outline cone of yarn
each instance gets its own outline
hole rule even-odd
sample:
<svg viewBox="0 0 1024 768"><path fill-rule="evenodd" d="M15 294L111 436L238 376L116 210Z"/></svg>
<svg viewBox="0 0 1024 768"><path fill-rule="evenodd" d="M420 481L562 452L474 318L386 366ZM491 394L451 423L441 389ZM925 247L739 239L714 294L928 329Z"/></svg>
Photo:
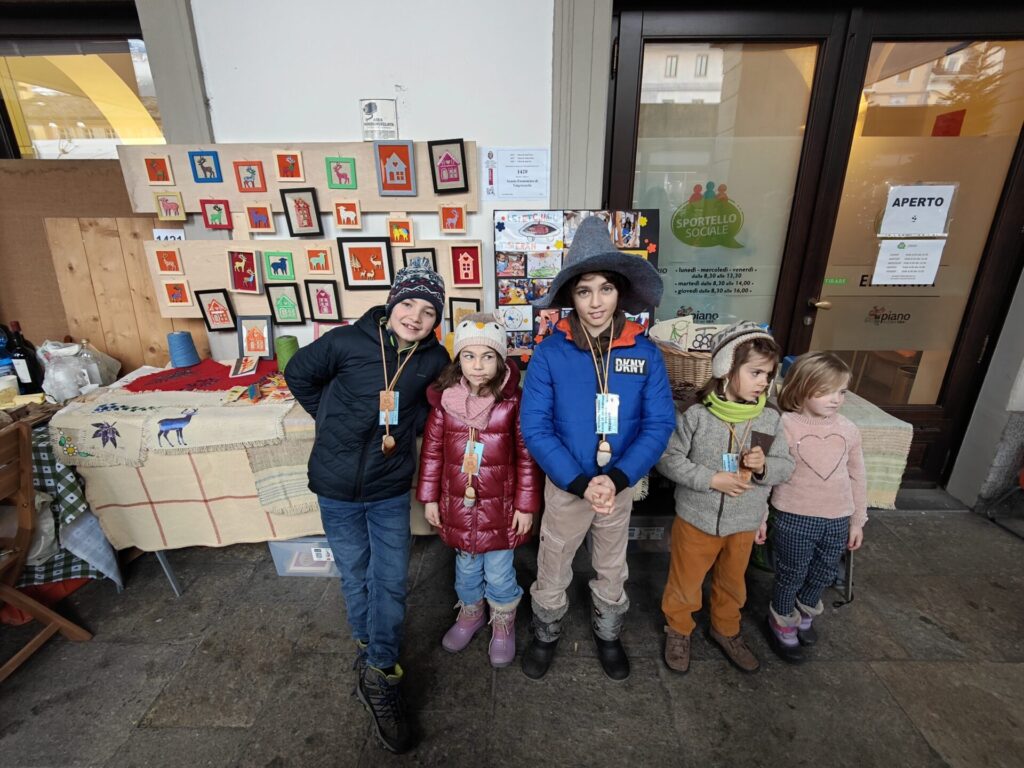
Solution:
<svg viewBox="0 0 1024 768"><path fill-rule="evenodd" d="M284 372L286 366L289 361L299 349L299 345L296 337L291 335L278 336L275 340L275 350L279 371Z"/></svg>
<svg viewBox="0 0 1024 768"><path fill-rule="evenodd" d="M191 333L187 331L175 331L167 334L168 346L171 364L176 368L193 366L201 361Z"/></svg>

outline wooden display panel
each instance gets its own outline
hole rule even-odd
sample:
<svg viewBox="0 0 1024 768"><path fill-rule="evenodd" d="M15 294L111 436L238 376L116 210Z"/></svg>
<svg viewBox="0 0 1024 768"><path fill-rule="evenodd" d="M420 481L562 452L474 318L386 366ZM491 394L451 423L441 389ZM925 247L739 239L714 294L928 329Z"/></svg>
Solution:
<svg viewBox="0 0 1024 768"><path fill-rule="evenodd" d="M270 200L276 212L282 211L280 190L310 187L316 188L318 204L322 213L333 213L332 199L359 199L362 212L436 212L441 203L463 204L469 212L479 211L479 184L476 142L466 141L466 169L469 185L467 193L434 194L426 142L415 142L417 196L380 196L378 192L373 142L252 144L168 145L118 145L118 152L127 190L134 212L155 214L154 192L180 192L187 213L199 213L198 199L203 198L227 199L233 213L242 211L246 203ZM357 189L333 189L328 187L325 162L327 157L355 157ZM196 150L210 150L218 153L222 182L198 183L194 181L188 153ZM232 162L241 160L262 161L266 183L266 192L239 192ZM276 180L274 153L288 150L301 152L304 181L283 182ZM169 156L175 185L150 185L143 158L154 155Z"/></svg>

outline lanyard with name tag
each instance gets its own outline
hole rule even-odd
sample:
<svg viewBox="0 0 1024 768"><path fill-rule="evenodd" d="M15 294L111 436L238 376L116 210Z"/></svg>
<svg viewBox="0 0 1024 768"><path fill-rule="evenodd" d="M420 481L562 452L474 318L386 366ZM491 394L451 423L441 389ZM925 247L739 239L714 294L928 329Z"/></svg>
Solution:
<svg viewBox="0 0 1024 768"><path fill-rule="evenodd" d="M383 390L379 392L379 415L378 424L382 426L385 425L397 425L398 421L400 392L394 391Z"/></svg>

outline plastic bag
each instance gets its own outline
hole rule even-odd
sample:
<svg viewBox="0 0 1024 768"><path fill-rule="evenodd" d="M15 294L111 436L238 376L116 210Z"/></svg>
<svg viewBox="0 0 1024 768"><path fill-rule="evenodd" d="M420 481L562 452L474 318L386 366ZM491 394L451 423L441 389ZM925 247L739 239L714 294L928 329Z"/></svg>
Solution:
<svg viewBox="0 0 1024 768"><path fill-rule="evenodd" d="M83 387L87 387L90 383L88 371L85 362L75 356L54 357L46 367L42 385L44 392L58 402L62 403L79 395Z"/></svg>
<svg viewBox="0 0 1024 768"><path fill-rule="evenodd" d="M47 340L37 348L37 356L44 368L48 366L55 359L80 356L84 346L79 343L65 343ZM88 351L93 359L90 363L94 362L99 371L100 381L95 383L106 386L114 382L117 378L121 365L117 360L98 350L93 345L88 345Z"/></svg>

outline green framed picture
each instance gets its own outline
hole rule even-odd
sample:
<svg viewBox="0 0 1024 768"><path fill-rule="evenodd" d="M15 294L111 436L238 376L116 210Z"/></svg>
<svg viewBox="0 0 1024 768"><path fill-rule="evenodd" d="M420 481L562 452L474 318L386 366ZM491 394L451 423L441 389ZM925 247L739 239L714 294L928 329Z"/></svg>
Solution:
<svg viewBox="0 0 1024 768"><path fill-rule="evenodd" d="M332 189L357 189L356 163L353 157L326 157L325 159L328 187Z"/></svg>
<svg viewBox="0 0 1024 768"><path fill-rule="evenodd" d="M263 251L265 281L296 281L295 272L292 252L280 251Z"/></svg>

